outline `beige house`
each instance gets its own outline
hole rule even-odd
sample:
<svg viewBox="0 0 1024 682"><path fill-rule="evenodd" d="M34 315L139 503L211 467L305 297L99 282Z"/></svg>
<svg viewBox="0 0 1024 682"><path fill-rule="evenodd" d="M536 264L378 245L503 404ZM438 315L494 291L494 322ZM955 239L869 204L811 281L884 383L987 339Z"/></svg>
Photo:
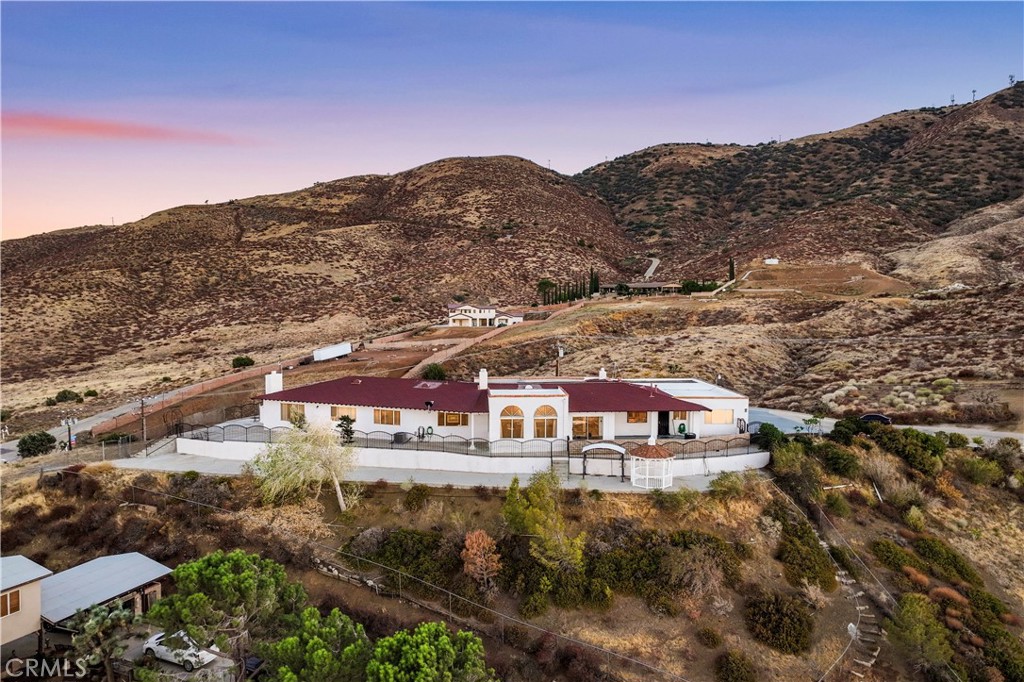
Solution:
<svg viewBox="0 0 1024 682"><path fill-rule="evenodd" d="M521 322L525 319L522 314L506 311L502 311L493 306L478 306L470 304L448 304L448 325L464 327L496 327L507 326Z"/></svg>
<svg viewBox="0 0 1024 682"><path fill-rule="evenodd" d="M41 581L52 574L51 571L23 556L15 555L0 558L0 645L5 645L27 636L38 633L41 627Z"/></svg>

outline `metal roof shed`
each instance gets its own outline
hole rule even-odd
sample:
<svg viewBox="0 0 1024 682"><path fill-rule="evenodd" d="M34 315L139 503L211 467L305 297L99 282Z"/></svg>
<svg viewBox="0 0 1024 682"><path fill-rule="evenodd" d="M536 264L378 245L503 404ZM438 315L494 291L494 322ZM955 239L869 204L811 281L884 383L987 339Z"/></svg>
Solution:
<svg viewBox="0 0 1024 682"><path fill-rule="evenodd" d="M44 620L55 625L75 615L78 610L88 609L95 605L107 603L117 598L134 592L171 573L171 569L139 553L129 553L98 558L44 579L42 583L42 604L41 615Z"/></svg>

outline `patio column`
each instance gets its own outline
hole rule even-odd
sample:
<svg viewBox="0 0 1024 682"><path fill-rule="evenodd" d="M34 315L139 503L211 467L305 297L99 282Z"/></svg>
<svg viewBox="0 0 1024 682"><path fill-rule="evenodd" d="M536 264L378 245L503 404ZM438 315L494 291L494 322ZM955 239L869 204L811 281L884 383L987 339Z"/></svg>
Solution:
<svg viewBox="0 0 1024 682"><path fill-rule="evenodd" d="M476 414L471 412L470 411L468 422L469 420L470 432L470 442L468 446L468 450L475 450L475 444L473 440L475 437L475 420Z"/></svg>
<svg viewBox="0 0 1024 682"><path fill-rule="evenodd" d="M650 436L649 443L653 445L657 442L658 432L658 412L648 412L648 421L650 425Z"/></svg>

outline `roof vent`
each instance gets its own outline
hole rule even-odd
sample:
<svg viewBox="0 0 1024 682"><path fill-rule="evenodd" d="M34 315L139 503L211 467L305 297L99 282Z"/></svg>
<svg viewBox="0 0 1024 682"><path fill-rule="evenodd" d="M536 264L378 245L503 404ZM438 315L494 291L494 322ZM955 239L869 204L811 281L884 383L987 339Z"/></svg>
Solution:
<svg viewBox="0 0 1024 682"><path fill-rule="evenodd" d="M435 381L421 381L414 385L414 389L435 389L443 385L443 382Z"/></svg>
<svg viewBox="0 0 1024 682"><path fill-rule="evenodd" d="M528 384L521 387L525 390L532 390L533 388L533 386Z"/></svg>
<svg viewBox="0 0 1024 682"><path fill-rule="evenodd" d="M361 384L361 379L353 379L352 384Z"/></svg>

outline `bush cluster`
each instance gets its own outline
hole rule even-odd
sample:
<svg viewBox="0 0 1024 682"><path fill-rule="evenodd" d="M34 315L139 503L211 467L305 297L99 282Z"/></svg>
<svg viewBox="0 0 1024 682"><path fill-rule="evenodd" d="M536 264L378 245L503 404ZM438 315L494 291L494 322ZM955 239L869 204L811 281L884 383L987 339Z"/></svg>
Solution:
<svg viewBox="0 0 1024 682"><path fill-rule="evenodd" d="M901 572L904 566L909 566L919 571L928 572L928 565L914 554L900 547L890 540L877 540L870 545L870 550L882 564L891 570Z"/></svg>
<svg viewBox="0 0 1024 682"><path fill-rule="evenodd" d="M912 543L915 550L920 556L931 564L932 573L939 577L952 581L963 581L977 586L982 584L982 579L965 558L941 540L933 537L923 537L916 540Z"/></svg>
<svg viewBox="0 0 1024 682"><path fill-rule="evenodd" d="M1003 476L1003 468L997 463L990 460L977 457L964 457L958 461L957 469L962 476L973 484L987 486L995 484L1002 480Z"/></svg>
<svg viewBox="0 0 1024 682"><path fill-rule="evenodd" d="M814 455L823 463L825 469L831 473L849 478L855 477L860 472L860 465L858 457L848 450L832 442L825 441L816 445L813 450Z"/></svg>
<svg viewBox="0 0 1024 682"><path fill-rule="evenodd" d="M746 655L739 651L731 650L720 655L715 662L715 678L717 682L755 682L757 678L753 664Z"/></svg>
<svg viewBox="0 0 1024 682"><path fill-rule="evenodd" d="M429 487L423 484L415 484L407 491L403 501L403 505L406 510L414 513L422 510L428 500L430 495L430 491Z"/></svg>
<svg viewBox="0 0 1024 682"><path fill-rule="evenodd" d="M821 547L818 537L807 520L791 514L782 503L774 503L766 509L766 513L781 524L781 537L776 557L783 563L785 575L789 583L795 587L800 587L806 582L817 585L827 591L834 591L837 586L834 566L827 551Z"/></svg>
<svg viewBox="0 0 1024 682"><path fill-rule="evenodd" d="M714 649L722 645L723 640L720 634L714 628L708 627L701 627L696 634L696 639L703 645L710 649Z"/></svg>
<svg viewBox="0 0 1024 682"><path fill-rule="evenodd" d="M745 619L748 628L755 639L784 653L797 654L809 650L814 626L811 613L801 600L781 593L763 593L750 598L746 604Z"/></svg>

